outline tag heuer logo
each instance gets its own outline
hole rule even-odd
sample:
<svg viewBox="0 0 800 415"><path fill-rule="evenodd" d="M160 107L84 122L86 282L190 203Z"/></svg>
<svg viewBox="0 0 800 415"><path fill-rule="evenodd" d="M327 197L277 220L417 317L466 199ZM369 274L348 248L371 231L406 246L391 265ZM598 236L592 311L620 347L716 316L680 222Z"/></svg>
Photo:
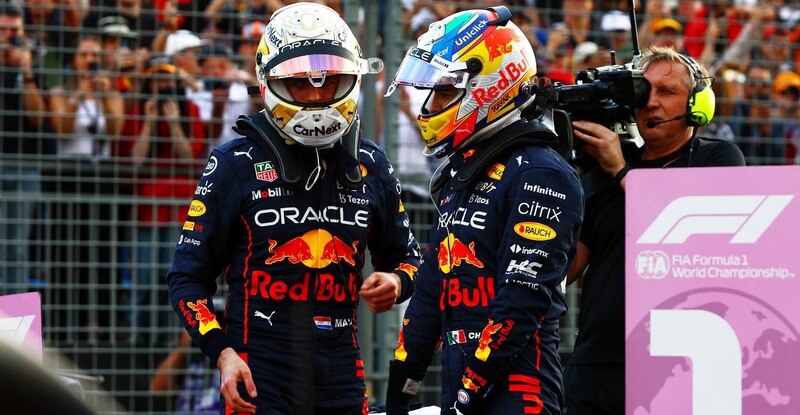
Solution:
<svg viewBox="0 0 800 415"><path fill-rule="evenodd" d="M273 162L267 161L269 162L256 163L254 166L256 177L257 179L262 181L273 182L278 178L278 174L274 167Z"/></svg>

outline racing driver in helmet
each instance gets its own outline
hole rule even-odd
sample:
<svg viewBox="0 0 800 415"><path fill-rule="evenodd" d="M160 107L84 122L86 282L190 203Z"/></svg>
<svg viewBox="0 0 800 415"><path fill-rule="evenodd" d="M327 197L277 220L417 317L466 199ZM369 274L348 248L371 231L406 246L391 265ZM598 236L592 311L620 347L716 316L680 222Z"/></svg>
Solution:
<svg viewBox="0 0 800 415"><path fill-rule="evenodd" d="M385 154L375 143L360 137L357 112L361 75L382 71L382 62L376 58L365 59L351 30L333 9L314 3L297 3L280 8L271 16L254 59L265 111L240 117L234 130L243 136L214 149L201 176L180 235L167 281L172 305L200 349L219 369L226 414L366 414L368 407L362 362L356 332L356 307L361 297L372 312L383 312L411 296L420 253L400 197L401 187ZM228 288L224 321L217 320L212 302L220 272ZM366 247L370 250L374 272L363 279Z"/></svg>
<svg viewBox="0 0 800 415"><path fill-rule="evenodd" d="M529 121L520 114L536 97L531 94L536 68L533 51L523 32L510 21L511 13L503 6L480 10L461 11L433 24L408 51L397 72L387 94L398 84L431 90L417 117L427 154L445 159L431 181L431 195L439 215L429 234L430 248L424 253L412 298L404 316L397 347L390 368L386 402L388 414L408 414L409 402L416 394L437 347L441 344L441 414L561 414L563 398L559 353L558 320L567 311L561 285L574 254L583 215L583 193L577 174L555 149L559 139L540 119Z"/></svg>

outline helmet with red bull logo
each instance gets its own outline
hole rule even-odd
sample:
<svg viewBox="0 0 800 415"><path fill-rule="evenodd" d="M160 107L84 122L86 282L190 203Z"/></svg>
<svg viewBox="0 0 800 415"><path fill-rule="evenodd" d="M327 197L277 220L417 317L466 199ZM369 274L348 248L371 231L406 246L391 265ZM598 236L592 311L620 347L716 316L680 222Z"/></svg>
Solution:
<svg viewBox="0 0 800 415"><path fill-rule="evenodd" d="M505 6L463 11L431 24L428 31L419 37L416 45L410 48L397 71L386 95L390 95L398 85L408 85L431 91L420 110L418 122L426 148L423 153L430 156L443 157L490 136L494 132L520 118L520 111L532 103L534 97L527 92L536 72L536 64L533 50L524 33L511 20L511 12ZM431 105L437 93L454 97L440 108Z"/></svg>
<svg viewBox="0 0 800 415"><path fill-rule="evenodd" d="M344 136L356 122L362 74L381 72L384 63L378 58L363 59L359 43L348 26L335 10L321 4L301 2L282 7L274 12L262 35L256 54L256 72L261 94L266 106L266 116L271 125L286 139L311 147L325 147L331 145ZM327 86L334 89L329 96L325 93L326 102L307 102L293 92L294 82L308 82L322 92Z"/></svg>

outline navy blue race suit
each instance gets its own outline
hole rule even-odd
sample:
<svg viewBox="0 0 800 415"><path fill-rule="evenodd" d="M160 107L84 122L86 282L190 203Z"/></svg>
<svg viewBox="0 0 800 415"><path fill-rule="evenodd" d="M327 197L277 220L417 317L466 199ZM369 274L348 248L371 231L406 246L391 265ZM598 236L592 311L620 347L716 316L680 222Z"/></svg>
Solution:
<svg viewBox="0 0 800 415"><path fill-rule="evenodd" d="M355 190L342 186L337 179L340 152L335 149L319 150L319 162L314 149L290 144L289 151L302 152L301 161L312 167L320 166L320 178L303 180L300 186L291 186L283 180L276 155L249 138L241 138L214 149L200 180L176 249L174 262L167 276L171 303L199 347L215 363L224 347L233 347L251 369L258 394L252 401L260 414L341 413L366 413L367 404L363 365L357 340L356 312L367 246L376 271L393 272L402 277L401 303L413 293L413 281L419 262L419 247L409 228L408 217L400 200L400 185L383 151L371 141L361 139L358 154L362 180ZM225 322L221 325L214 317L212 298L221 271L228 288ZM240 390L242 397L249 401L247 394ZM307 192L304 185L313 183Z"/></svg>
<svg viewBox="0 0 800 415"><path fill-rule="evenodd" d="M401 387L406 378L421 380L440 341L442 349L442 414L449 413L458 396L460 403L470 399L465 393L484 398L476 413L495 414L559 414L563 399L559 353L558 319L567 311L561 285L575 250L583 214L583 195L578 176L558 153L545 146L518 146L493 159L464 190L453 189L451 179L440 192L437 203L440 216L431 231L415 285L415 292L406 311L393 365L402 367ZM455 171L464 154L457 152L450 160ZM502 142L504 130L490 139ZM393 397L387 392L387 410Z"/></svg>

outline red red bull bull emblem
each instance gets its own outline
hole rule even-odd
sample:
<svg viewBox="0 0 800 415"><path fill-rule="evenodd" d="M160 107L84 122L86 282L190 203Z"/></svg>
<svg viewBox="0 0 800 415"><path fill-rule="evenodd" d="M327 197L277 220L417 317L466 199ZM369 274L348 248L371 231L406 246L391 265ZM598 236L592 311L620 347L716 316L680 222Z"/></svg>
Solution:
<svg viewBox="0 0 800 415"><path fill-rule="evenodd" d="M475 357L483 361L487 360L491 351L490 344L493 340L492 335L496 333L501 329L502 325L501 323L495 323L490 318L489 321L481 333L475 353Z"/></svg>
<svg viewBox="0 0 800 415"><path fill-rule="evenodd" d="M199 332L203 335L212 329L216 328L220 329L220 326L216 320L215 315L209 309L207 305L209 299L201 299L194 302L188 302L187 304L190 309L196 312L195 319L200 323Z"/></svg>
<svg viewBox="0 0 800 415"><path fill-rule="evenodd" d="M462 386L466 389L478 393L480 389L486 387L488 384L488 380L484 377L480 375L473 370L469 367L467 367L462 378Z"/></svg>
<svg viewBox="0 0 800 415"><path fill-rule="evenodd" d="M451 233L439 244L438 259L439 269L444 273L448 273L454 268L461 265L463 261L478 268L484 268L484 263L476 256L475 245L475 241L471 242L467 245L458 239Z"/></svg>
<svg viewBox="0 0 800 415"><path fill-rule="evenodd" d="M494 277L488 276L478 276L475 280L475 287L462 287L461 280L454 278L442 279L442 288L440 296L440 310L444 311L448 307L454 308L462 305L467 308L480 307L488 307L489 303L495 296L495 281Z"/></svg>
<svg viewBox="0 0 800 415"><path fill-rule="evenodd" d="M316 229L294 238L280 245L270 238L268 252L273 255L265 260L265 264L272 264L286 260L293 264L301 263L310 268L323 268L332 263L343 262L355 267L356 257L359 253L357 248L359 241L354 241L349 245L338 237L332 235L324 229Z"/></svg>
<svg viewBox="0 0 800 415"><path fill-rule="evenodd" d="M408 263L402 263L396 267L396 270L402 271L408 275L413 280L416 276L417 270L418 272L418 267Z"/></svg>
<svg viewBox="0 0 800 415"><path fill-rule="evenodd" d="M402 327L399 334L397 346L394 354L394 358L399 361L405 362L407 357L407 352L404 346L404 331ZM408 320L404 320L404 325L405 323Z"/></svg>
<svg viewBox="0 0 800 415"><path fill-rule="evenodd" d="M494 31L486 37L484 43L487 49L490 62L497 58L514 51L511 42L519 42L520 40L518 35L514 30L501 27L496 27Z"/></svg>
<svg viewBox="0 0 800 415"><path fill-rule="evenodd" d="M319 302L329 301L342 302L349 301L353 302L357 301L361 279L360 275L353 273L348 274L347 280L343 281L342 277L327 273L320 273L312 280L312 272L306 272L301 280L295 278L290 281L275 277L270 273L256 269L250 275L250 286L249 295L275 301L291 300L296 302L303 301L308 301L312 298Z"/></svg>

